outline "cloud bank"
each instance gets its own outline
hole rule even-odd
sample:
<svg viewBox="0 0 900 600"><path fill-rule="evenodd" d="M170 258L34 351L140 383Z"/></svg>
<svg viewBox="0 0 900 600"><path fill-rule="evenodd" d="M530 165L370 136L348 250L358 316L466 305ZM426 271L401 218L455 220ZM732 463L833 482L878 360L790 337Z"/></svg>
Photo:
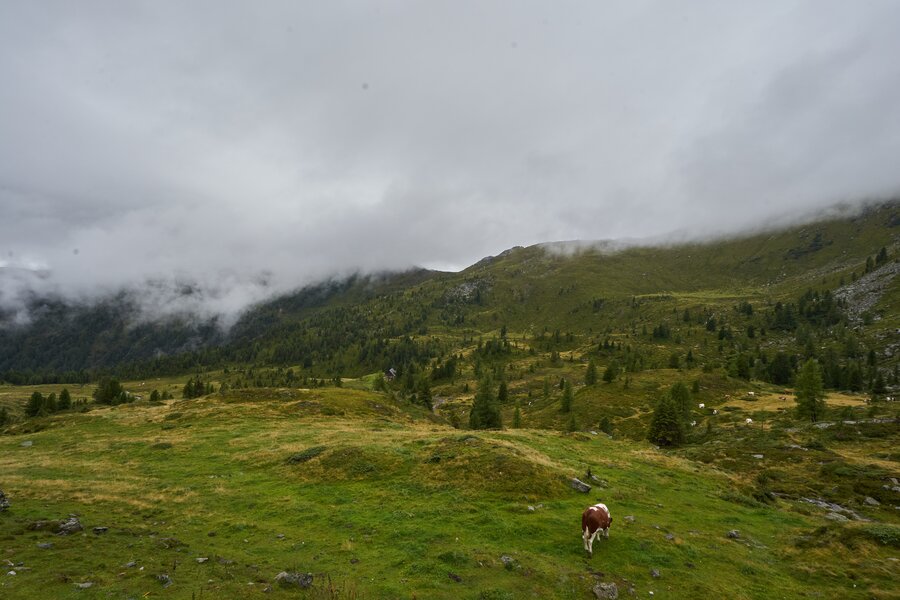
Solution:
<svg viewBox="0 0 900 600"><path fill-rule="evenodd" d="M604 2L503 2L267 3L262 7L240 2L4 3L0 10L0 306L15 309L32 290L86 300L126 286L148 287L146 310L165 313L191 309L232 315L251 302L333 275L419 266L456 270L508 247L564 239L654 238L675 231L688 238L740 232L786 215L805 215L838 202L890 195L900 190L900 65L899 4L888 0L857 3L818 1L736 3ZM205 292L184 296L184 284Z"/></svg>

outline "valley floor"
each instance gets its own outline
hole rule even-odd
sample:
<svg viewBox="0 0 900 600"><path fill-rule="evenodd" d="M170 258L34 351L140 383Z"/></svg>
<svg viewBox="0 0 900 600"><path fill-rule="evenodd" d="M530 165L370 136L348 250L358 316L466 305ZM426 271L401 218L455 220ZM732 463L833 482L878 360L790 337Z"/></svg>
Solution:
<svg viewBox="0 0 900 600"><path fill-rule="evenodd" d="M591 598L596 582L616 582L620 597L689 598L900 598L897 527L869 522L836 522L823 518L828 511L786 499L766 505L735 502L741 480L708 464L660 451L645 443L612 440L606 436L529 429L466 433L439 423L427 413L368 391L331 388L313 391L269 389L152 404L143 402L55 416L30 433L0 436L0 486L12 504L0 514L0 596L7 598L242 598L260 595L328 598ZM583 552L579 529L581 509L601 500L610 507L614 521L609 540L598 539L591 559ZM274 579L281 571L313 573L313 587L302 592L280 587ZM68 535L54 534L57 523L74 515L85 529ZM590 468L592 492L578 493L567 484L572 477L586 478Z"/></svg>

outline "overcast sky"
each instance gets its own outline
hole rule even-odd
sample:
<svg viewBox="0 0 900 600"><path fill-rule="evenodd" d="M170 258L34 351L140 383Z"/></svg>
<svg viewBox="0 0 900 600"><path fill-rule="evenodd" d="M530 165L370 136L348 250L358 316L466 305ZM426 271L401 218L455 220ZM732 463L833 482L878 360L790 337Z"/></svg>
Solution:
<svg viewBox="0 0 900 600"><path fill-rule="evenodd" d="M735 231L831 205L892 194L900 188L900 1L761 1L405 2L59 1L28 2L0 1L0 304L13 305L28 286L78 297L154 280L153 302L165 306L172 282L199 281L209 310L232 312L249 301L337 273L422 266L455 270L509 247L553 240L640 238L679 232L695 237Z"/></svg>

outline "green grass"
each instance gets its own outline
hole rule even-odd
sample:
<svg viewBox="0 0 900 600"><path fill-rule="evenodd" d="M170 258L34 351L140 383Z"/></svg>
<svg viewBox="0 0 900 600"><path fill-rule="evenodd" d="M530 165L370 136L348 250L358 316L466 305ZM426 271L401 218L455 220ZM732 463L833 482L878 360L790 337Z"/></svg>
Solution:
<svg viewBox="0 0 900 600"><path fill-rule="evenodd" d="M588 598L596 570L625 590L632 584L639 596L769 598L774 590L788 599L813 592L860 599L895 589L889 559L895 552L896 531L886 525L854 529L850 547L837 536L814 535L826 522L820 513L789 503L746 505L729 500L736 476L700 462L657 451L642 443L532 429L465 433L435 422L420 410L371 392L335 388L311 391L259 390L153 406L142 403L50 418L40 432L0 437L1 484L14 506L0 515L0 551L18 573L0 578L0 595L11 598L202 597L247 597L262 592L282 569L315 573L316 589L309 597L417 598L545 597ZM594 559L585 558L578 529L581 509L601 498L610 506L615 520L610 539L596 541ZM76 512L87 530L64 537L28 527L36 521L61 519ZM588 467L606 483L586 496L569 489L565 479L582 475ZM175 584L164 590L154 576L167 573ZM730 528L742 531L738 541L725 537ZM74 583L94 581L91 589L76 590ZM95 536L93 526L108 526L110 532ZM273 597L296 595L275 587ZM504 554L514 559L509 568L499 559ZM663 577L653 580L649 569L658 569Z"/></svg>

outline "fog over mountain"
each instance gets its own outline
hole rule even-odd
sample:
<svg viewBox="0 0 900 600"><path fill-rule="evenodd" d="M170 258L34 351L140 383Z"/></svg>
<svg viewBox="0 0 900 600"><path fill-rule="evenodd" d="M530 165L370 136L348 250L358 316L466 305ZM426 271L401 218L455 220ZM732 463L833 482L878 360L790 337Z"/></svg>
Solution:
<svg viewBox="0 0 900 600"><path fill-rule="evenodd" d="M572 239L704 238L807 217L839 202L854 204L900 191L900 35L900 3L889 1L857 3L818 1L741 3L699 2L510 3L410 2L353 3L237 2L33 2L0 4L0 307L21 312L29 292L53 293L85 301L127 286L138 286L148 315L190 311L232 315L253 302L325 277L411 267L458 269L511 246Z"/></svg>

